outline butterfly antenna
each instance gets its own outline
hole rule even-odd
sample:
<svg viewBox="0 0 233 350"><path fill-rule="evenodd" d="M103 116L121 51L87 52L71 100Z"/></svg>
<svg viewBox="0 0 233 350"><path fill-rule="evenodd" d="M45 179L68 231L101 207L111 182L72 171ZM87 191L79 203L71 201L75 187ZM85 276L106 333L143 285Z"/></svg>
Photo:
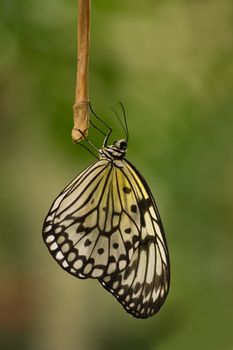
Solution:
<svg viewBox="0 0 233 350"><path fill-rule="evenodd" d="M119 103L121 106L123 113L124 121L125 125L125 129L124 129L126 132L126 139L128 143L129 137L129 133L127 120L126 115L125 109L123 103L119 101Z"/></svg>
<svg viewBox="0 0 233 350"><path fill-rule="evenodd" d="M124 124L123 123L119 115L115 109L111 108L110 108L114 113L116 116L124 131L127 141L128 141L128 131Z"/></svg>

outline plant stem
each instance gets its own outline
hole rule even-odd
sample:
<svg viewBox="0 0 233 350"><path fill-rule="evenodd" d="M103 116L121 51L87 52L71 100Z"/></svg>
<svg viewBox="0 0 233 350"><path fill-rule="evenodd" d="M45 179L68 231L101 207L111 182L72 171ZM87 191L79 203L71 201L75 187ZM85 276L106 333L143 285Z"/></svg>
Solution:
<svg viewBox="0 0 233 350"><path fill-rule="evenodd" d="M77 71L76 89L75 96L75 103L73 107L73 111L74 125L72 131L72 139L74 143L78 142L88 135L89 119L89 86L88 82L89 74L89 57L90 35L90 14L91 0L78 0L78 18L77 33L78 42L77 46L78 50Z"/></svg>

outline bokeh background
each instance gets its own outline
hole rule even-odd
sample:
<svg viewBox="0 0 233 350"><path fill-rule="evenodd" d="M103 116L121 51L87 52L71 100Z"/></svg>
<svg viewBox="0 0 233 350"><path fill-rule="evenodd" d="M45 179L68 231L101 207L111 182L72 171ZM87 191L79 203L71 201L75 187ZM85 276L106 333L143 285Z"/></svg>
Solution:
<svg viewBox="0 0 233 350"><path fill-rule="evenodd" d="M113 126L116 138L123 136L123 132L110 107L120 110L117 101L123 101L127 113L130 135L128 157L145 176L157 200L166 231L171 255L172 277L170 295L158 315L146 320L138 320L126 314L118 302L95 281L76 279L62 270L49 254L42 241L41 231L42 223L53 200L69 181L94 160L90 154L70 141L76 72L76 13L77 1L65 0L0 0L0 40L1 44L0 65L1 194L0 297L0 348L4 350L93 350L136 349L155 350L196 349L233 350L233 154L233 3L229 0L216 0L198 1L193 0L154 1L92 0L92 19L90 73L90 96L95 111ZM90 134L92 139L100 147L103 138L95 131Z"/></svg>

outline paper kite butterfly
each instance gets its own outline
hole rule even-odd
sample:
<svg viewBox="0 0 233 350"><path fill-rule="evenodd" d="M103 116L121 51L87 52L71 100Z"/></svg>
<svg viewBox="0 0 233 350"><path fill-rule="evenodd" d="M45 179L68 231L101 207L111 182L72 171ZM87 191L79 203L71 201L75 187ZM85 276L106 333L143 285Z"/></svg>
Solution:
<svg viewBox="0 0 233 350"><path fill-rule="evenodd" d="M60 194L53 203L45 220L43 228L43 239L51 254L61 267L71 274L79 278L94 278L121 303L127 312L138 318L147 318L155 314L165 301L169 288L170 276L169 255L162 223L154 198L145 180L135 167L125 158L128 138L128 129L124 112L126 139L121 139L110 145L106 145L112 129L105 138L102 148L98 150L99 160L92 164L73 180Z"/></svg>

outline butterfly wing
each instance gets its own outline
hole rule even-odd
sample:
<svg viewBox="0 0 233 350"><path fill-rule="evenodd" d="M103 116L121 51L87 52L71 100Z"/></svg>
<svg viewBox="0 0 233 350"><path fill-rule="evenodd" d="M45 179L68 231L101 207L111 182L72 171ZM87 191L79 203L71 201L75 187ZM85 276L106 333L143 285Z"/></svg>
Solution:
<svg viewBox="0 0 233 350"><path fill-rule="evenodd" d="M149 188L145 180L133 166L128 161L124 161L125 166L116 170L121 173L121 177L125 178L129 184L129 188L133 191L137 201L136 205L129 200L125 209L126 212L138 211L140 220L139 229L140 242L130 262L124 271L105 276L100 279L100 283L111 293L113 294L129 313L138 318L146 318L151 316L157 312L165 301L169 288L170 277L169 256L164 231L158 210Z"/></svg>
<svg viewBox="0 0 233 350"><path fill-rule="evenodd" d="M43 238L50 252L62 268L79 278L88 278L86 277L98 278L117 272L124 270L129 263L135 251L139 244L139 219L137 214L133 212L130 215L127 210L122 210L127 208L128 199L136 207L137 200L134 192L129 193L127 198L123 193L130 186L123 173L120 175L125 185L123 188L119 188L116 175L117 168L110 162L106 160L100 160L89 167L73 180L62 192L54 202L45 220L43 228Z"/></svg>

